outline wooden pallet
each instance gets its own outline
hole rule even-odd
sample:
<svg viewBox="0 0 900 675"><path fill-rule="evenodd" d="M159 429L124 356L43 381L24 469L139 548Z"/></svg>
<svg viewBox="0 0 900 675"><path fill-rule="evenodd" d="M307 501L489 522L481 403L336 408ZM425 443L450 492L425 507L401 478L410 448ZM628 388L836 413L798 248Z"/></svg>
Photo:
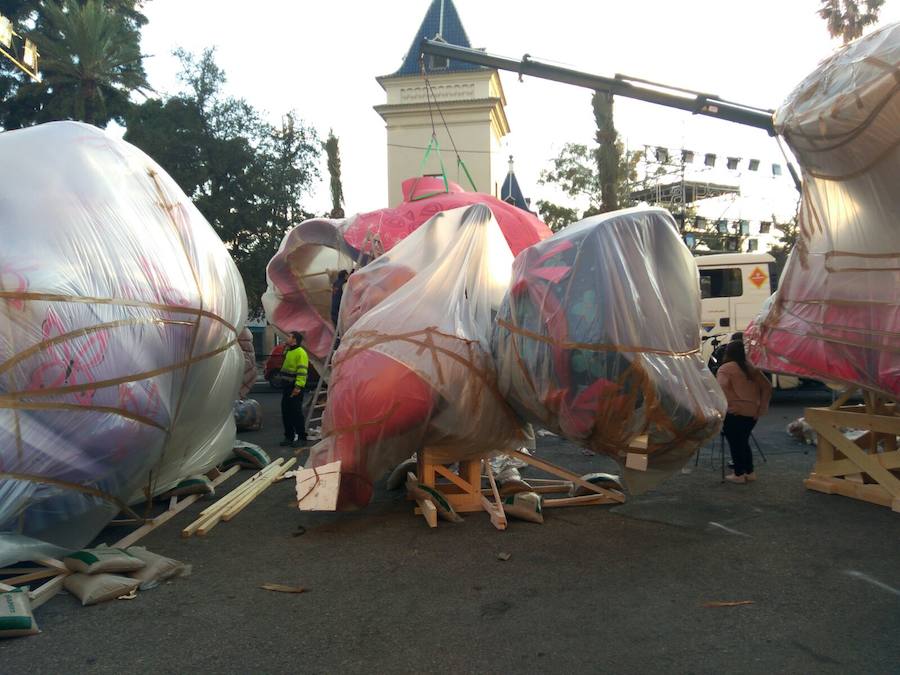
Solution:
<svg viewBox="0 0 900 675"><path fill-rule="evenodd" d="M896 402L888 400L872 392L863 391L864 405L845 405L855 390L848 390L828 408L809 408L805 410L805 418L818 435L817 458L812 474L803 482L807 488L829 494L837 494L888 507L900 514L900 452L896 438L900 433L900 417ZM864 435L855 440L848 439L840 427L865 430Z"/></svg>

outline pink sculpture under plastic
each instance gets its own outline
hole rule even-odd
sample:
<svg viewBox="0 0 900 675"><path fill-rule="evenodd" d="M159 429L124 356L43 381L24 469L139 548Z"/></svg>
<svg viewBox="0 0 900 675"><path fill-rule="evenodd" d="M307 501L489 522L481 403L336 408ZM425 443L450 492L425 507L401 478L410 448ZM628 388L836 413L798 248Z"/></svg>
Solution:
<svg viewBox="0 0 900 675"><path fill-rule="evenodd" d="M325 359L333 339L334 329L331 317L331 288L338 270L349 270L360 256L373 257L392 248L437 213L478 203L486 204L494 215L513 254L552 235L549 228L534 215L488 195L464 191L459 185L449 182L449 191L445 191L443 180L434 177L411 178L403 182L404 200L399 206L355 215L343 220L313 219L301 223L288 232L267 268L268 289L262 300L269 321L282 331L300 331L304 336L304 346L314 358Z"/></svg>

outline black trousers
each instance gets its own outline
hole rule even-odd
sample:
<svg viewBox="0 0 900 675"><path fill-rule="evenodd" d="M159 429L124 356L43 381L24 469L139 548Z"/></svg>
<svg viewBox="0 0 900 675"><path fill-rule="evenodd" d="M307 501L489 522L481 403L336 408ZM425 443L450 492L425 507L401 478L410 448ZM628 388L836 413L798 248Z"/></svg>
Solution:
<svg viewBox="0 0 900 675"><path fill-rule="evenodd" d="M751 433L757 422L755 418L727 413L723 425L723 432L728 442L734 467L734 473L738 476L754 472L752 453L749 441Z"/></svg>
<svg viewBox="0 0 900 675"><path fill-rule="evenodd" d="M302 407L303 394L301 393L295 396L291 396L292 389L288 388L283 390L281 405L281 409L284 428L284 433L285 439L293 441L296 435L301 440L306 440L305 427L305 422Z"/></svg>

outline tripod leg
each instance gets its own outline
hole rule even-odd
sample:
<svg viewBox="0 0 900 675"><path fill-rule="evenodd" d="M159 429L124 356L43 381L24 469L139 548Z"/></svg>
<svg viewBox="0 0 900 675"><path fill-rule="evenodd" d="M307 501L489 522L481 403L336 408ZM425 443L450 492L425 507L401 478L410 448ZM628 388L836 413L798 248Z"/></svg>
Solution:
<svg viewBox="0 0 900 675"><path fill-rule="evenodd" d="M750 438L756 447L757 452L759 453L765 463L767 459L758 442L754 435L753 435L751 431Z"/></svg>

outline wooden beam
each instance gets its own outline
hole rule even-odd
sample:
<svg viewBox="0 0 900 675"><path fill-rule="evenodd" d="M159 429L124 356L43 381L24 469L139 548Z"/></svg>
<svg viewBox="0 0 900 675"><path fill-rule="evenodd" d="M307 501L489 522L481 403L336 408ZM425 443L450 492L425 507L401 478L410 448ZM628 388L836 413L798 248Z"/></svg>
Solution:
<svg viewBox="0 0 900 675"><path fill-rule="evenodd" d="M585 495L575 497L551 499L544 499L542 503L544 508L549 508L584 505L603 504L618 503L609 497L602 495Z"/></svg>
<svg viewBox="0 0 900 675"><path fill-rule="evenodd" d="M194 503L205 495L195 494L181 499L174 507L170 508L120 540L113 545L113 547L120 548L126 548L134 544L150 532L154 530ZM240 470L239 466L235 465L212 481L212 485L216 487L225 481Z"/></svg>
<svg viewBox="0 0 900 675"><path fill-rule="evenodd" d="M554 474L583 487L594 493L606 496L616 502L625 503L625 495L617 490L602 488L590 482L585 480L580 476L539 458L523 453L517 450L511 450L507 454L517 457L524 462L530 465L543 470L548 473Z"/></svg>
<svg viewBox="0 0 900 675"><path fill-rule="evenodd" d="M900 498L900 480L877 462L873 456L865 452L836 428L829 422L824 422L819 418L813 418L821 424L815 427L818 434L824 437L833 444L836 449L843 454L861 470L868 474L887 490L895 498Z"/></svg>

